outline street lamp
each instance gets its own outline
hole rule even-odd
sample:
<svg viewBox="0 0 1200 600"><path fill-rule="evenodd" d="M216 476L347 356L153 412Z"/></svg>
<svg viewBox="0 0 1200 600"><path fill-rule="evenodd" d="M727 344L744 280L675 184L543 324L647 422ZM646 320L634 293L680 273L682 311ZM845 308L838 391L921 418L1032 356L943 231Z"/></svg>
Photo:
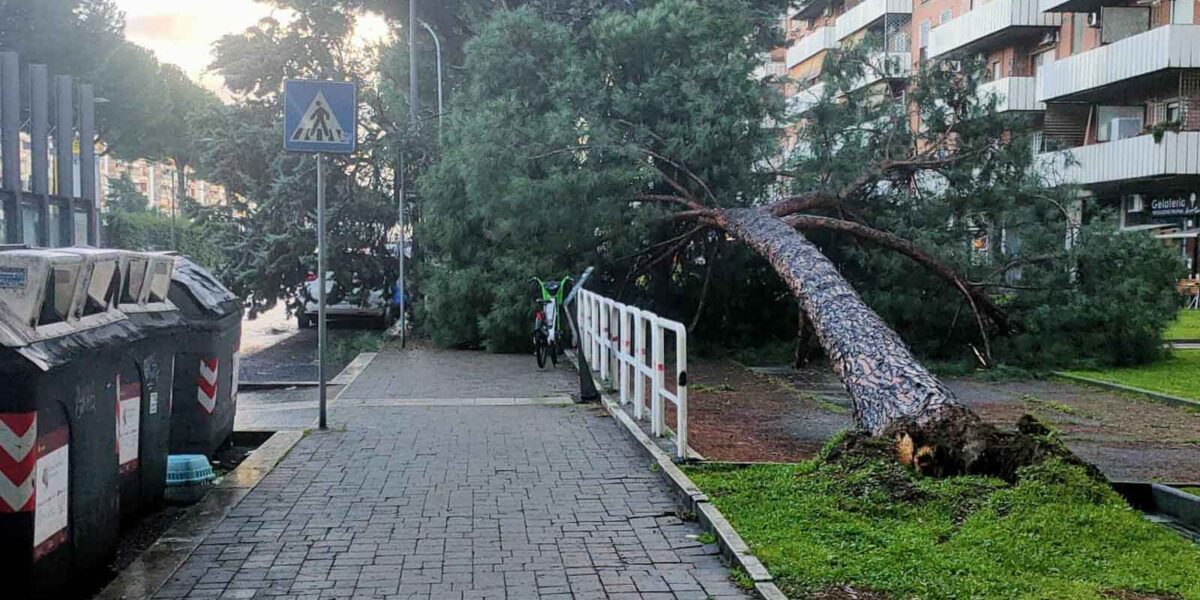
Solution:
<svg viewBox="0 0 1200 600"><path fill-rule="evenodd" d="M433 38L435 43L438 86L438 120L439 146L442 141L442 127L444 110L443 101L443 82L442 59L442 52L439 38L432 27L426 21L421 21L421 25L428 31Z"/></svg>

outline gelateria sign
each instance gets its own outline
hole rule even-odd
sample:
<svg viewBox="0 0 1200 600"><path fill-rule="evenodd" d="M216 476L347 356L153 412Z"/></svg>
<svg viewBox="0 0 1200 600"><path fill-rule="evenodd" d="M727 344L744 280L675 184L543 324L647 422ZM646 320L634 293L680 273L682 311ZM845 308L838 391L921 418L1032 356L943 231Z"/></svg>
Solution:
<svg viewBox="0 0 1200 600"><path fill-rule="evenodd" d="M1200 203L1195 192L1187 195L1182 194L1168 197L1150 199L1149 204L1151 215L1157 217L1184 216L1195 216L1200 215Z"/></svg>

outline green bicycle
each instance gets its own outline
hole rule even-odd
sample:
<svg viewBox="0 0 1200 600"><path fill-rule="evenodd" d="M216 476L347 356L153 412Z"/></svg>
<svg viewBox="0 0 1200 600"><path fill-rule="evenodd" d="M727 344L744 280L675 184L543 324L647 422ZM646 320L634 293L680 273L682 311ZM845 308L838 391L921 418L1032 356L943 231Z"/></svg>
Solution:
<svg viewBox="0 0 1200 600"><path fill-rule="evenodd" d="M544 281L535 277L530 280L538 285L540 292L540 298L534 302L537 304L533 337L535 348L535 354L539 368L545 368L548 359L555 367L562 352L562 344L558 326L559 312L564 306L565 291L572 281L569 275L558 281Z"/></svg>

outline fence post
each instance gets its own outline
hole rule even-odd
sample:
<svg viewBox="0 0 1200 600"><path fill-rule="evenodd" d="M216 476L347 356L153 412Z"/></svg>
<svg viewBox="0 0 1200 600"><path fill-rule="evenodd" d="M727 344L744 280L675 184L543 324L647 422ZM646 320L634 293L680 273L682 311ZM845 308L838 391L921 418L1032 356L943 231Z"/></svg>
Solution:
<svg viewBox="0 0 1200 600"><path fill-rule="evenodd" d="M688 446L687 437L688 402L687 377L687 335L686 328L679 327L675 329L676 341L676 382L677 414L676 425L677 453L679 459L686 459Z"/></svg>
<svg viewBox="0 0 1200 600"><path fill-rule="evenodd" d="M610 329L609 338L611 359L610 366L610 379L615 387L621 386L620 373L621 357L620 350L620 323L624 305L613 301L610 305L608 310L609 314Z"/></svg>
<svg viewBox="0 0 1200 600"><path fill-rule="evenodd" d="M634 418L639 421L644 418L645 390L645 372L647 359L645 333L645 318L646 312L639 310L635 317L634 326L634 356L635 360L634 379Z"/></svg>
<svg viewBox="0 0 1200 600"><path fill-rule="evenodd" d="M623 306L620 315L620 337L619 344L621 355L619 366L619 390L620 403L624 405L629 403L629 385L630 381L629 370L631 366L632 351L630 318L637 309L629 306Z"/></svg>
<svg viewBox="0 0 1200 600"><path fill-rule="evenodd" d="M652 315L651 321L652 341L652 365L654 382L651 409L651 433L656 436L661 436L663 432L665 409L663 405L663 399L662 392L665 382L664 343L664 335L657 315Z"/></svg>
<svg viewBox="0 0 1200 600"><path fill-rule="evenodd" d="M590 331L590 324L588 320L586 308L588 300L588 292L585 290L581 290L576 299L577 322L579 326L579 336L576 342L578 352L586 361L590 360L588 344L588 338Z"/></svg>
<svg viewBox="0 0 1200 600"><path fill-rule="evenodd" d="M600 338L600 330L601 326L600 319L600 309L601 297L595 294L592 299L589 309L593 323L592 334L592 350L593 358L591 363L598 371L600 367L599 363L602 346L602 341Z"/></svg>

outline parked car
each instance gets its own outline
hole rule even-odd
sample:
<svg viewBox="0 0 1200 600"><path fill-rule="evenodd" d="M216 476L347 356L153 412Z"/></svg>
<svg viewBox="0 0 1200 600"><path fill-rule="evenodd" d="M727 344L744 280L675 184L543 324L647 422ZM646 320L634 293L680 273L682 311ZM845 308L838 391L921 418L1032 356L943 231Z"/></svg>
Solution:
<svg viewBox="0 0 1200 600"><path fill-rule="evenodd" d="M398 317L398 308L393 305L391 291L386 289L371 289L358 283L355 277L348 290L336 282L332 272L326 278L327 303L326 312L327 320L357 320L370 321L380 328L387 328ZM318 318L318 304L319 282L313 273L298 291L296 311L298 326L304 328L315 326Z"/></svg>

